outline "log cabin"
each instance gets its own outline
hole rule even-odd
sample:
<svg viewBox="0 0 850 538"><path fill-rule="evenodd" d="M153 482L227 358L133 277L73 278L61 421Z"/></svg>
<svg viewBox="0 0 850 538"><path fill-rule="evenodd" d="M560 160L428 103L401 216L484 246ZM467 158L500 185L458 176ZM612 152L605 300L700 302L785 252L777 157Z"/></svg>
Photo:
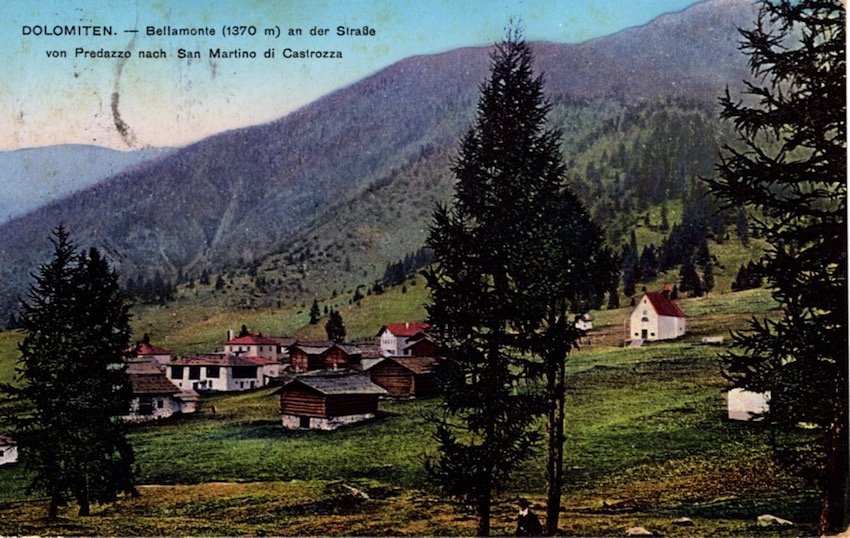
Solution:
<svg viewBox="0 0 850 538"><path fill-rule="evenodd" d="M373 382L386 390L391 396L399 398L419 398L432 396L438 393L438 385L433 369L438 360L433 357L388 357L368 369L368 375Z"/></svg>
<svg viewBox="0 0 850 538"><path fill-rule="evenodd" d="M341 426L373 418L378 408L378 398L387 394L384 389L370 381L365 375L349 372L314 372L296 376L275 392L280 395L280 409L283 428L291 429L309 429L334 430Z"/></svg>
<svg viewBox="0 0 850 538"><path fill-rule="evenodd" d="M357 347L345 344L340 344L328 341L299 341L289 347L290 369L294 372L303 372L324 369L334 370L360 366L362 354Z"/></svg>

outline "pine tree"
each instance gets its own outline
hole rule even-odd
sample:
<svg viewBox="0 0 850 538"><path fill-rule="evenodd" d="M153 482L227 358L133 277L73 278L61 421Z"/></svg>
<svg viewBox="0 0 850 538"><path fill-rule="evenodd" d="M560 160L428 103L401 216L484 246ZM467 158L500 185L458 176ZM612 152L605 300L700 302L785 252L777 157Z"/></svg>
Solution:
<svg viewBox="0 0 850 538"><path fill-rule="evenodd" d="M702 283L696 271L695 265L692 259L688 258L682 265L680 272L679 292L689 292L690 296L695 297L699 297L703 295L703 288Z"/></svg>
<svg viewBox="0 0 850 538"><path fill-rule="evenodd" d="M246 324L242 324L239 332L236 336L240 338L243 337L248 336L251 334Z"/></svg>
<svg viewBox="0 0 850 538"><path fill-rule="evenodd" d="M710 259L704 266L703 271L703 278L702 285L703 289L706 294L713 290L715 283L713 272L713 263Z"/></svg>
<svg viewBox="0 0 850 538"><path fill-rule="evenodd" d="M319 320L321 316L321 312L320 307L316 299L315 298L310 308L309 315L309 324L314 325L318 324Z"/></svg>
<svg viewBox="0 0 850 538"><path fill-rule="evenodd" d="M540 127L548 108L542 102L541 80L531 78L531 52L515 30L491 53L491 72L481 89L476 124L462 139L459 158L453 168L457 181L453 207L438 206L427 243L434 253L435 264L425 273L433 300L428 310L433 336L446 357L437 370L444 392L442 414L434 416L439 453L427 461L428 473L444 492L477 514L477 535L489 535L492 497L508 484L513 470L531 455L530 449L540 437L528 428L531 397L519 391L525 367L515 328L526 313L521 298L525 276L516 263L527 255L528 237L534 230L529 221L535 213L528 203L544 159L536 161L529 151L530 145L540 141Z"/></svg>
<svg viewBox="0 0 850 538"><path fill-rule="evenodd" d="M670 229L668 210L667 201L663 200L661 207L661 221L659 229L666 232Z"/></svg>
<svg viewBox="0 0 850 538"><path fill-rule="evenodd" d="M542 93L543 78L533 76L531 50L515 29L492 52L490 79L482 86L476 125L462 139L459 159L453 169L458 181L452 208L438 207L427 244L434 252L435 263L425 274L434 300L428 310L434 336L447 358L438 368L444 391L443 415L435 417L439 454L428 462L429 472L445 492L473 509L478 518L478 534L489 534L492 497L507 484L514 468L528 457L539 435L529 427L533 414L542 413L547 416L547 527L556 529L562 481L565 361L580 335L574 320L592 305L598 306L616 274L617 261L602 245L602 235L576 197L566 187L558 132L545 128L549 105ZM537 371L543 374L545 387L542 400L530 390L527 383Z"/></svg>
<svg viewBox="0 0 850 538"><path fill-rule="evenodd" d="M128 307L121 292L116 275L95 249L80 255L61 225L51 239L54 247L52 259L40 267L21 310L21 323L26 335L21 343L17 372L18 386L3 385L2 390L31 411L11 418L22 454L22 462L32 473L32 488L46 492L49 497L49 517L56 517L59 505L71 497L77 501L80 515L88 515L90 502L111 502L120 491L134 492L132 471L133 455L121 417L129 411L131 390L123 365L123 358L130 336Z"/></svg>
<svg viewBox="0 0 850 538"><path fill-rule="evenodd" d="M754 81L747 83L748 100L737 101L727 91L721 102L721 116L735 124L740 144L724 147L716 178L709 179L710 188L728 208L745 209L763 216L752 228L752 236L762 236L770 244L760 267L784 313L780 320L753 321L748 332L736 336L737 351L724 359L724 372L734 386L757 391L770 391L770 408L765 420L773 426L777 457L786 465L814 478L824 498L818 529L822 535L841 532L850 524L848 450L848 411L847 242L846 57L846 10L839 0L782 1L763 4L756 27L742 33ZM800 430L799 423L814 425L814 429Z"/></svg>
<svg viewBox="0 0 850 538"><path fill-rule="evenodd" d="M346 337L346 328L341 314L335 310L330 310L329 318L325 325L325 329L328 340L338 343L344 342Z"/></svg>

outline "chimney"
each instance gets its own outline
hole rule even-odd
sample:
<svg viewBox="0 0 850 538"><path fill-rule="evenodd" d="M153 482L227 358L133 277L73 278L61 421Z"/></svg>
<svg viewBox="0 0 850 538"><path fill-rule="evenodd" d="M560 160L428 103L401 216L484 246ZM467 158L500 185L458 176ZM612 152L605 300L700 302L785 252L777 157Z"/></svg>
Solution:
<svg viewBox="0 0 850 538"><path fill-rule="evenodd" d="M226 341L228 342L232 340L233 340L234 334L233 330L232 329L228 329L226 335Z"/></svg>
<svg viewBox="0 0 850 538"><path fill-rule="evenodd" d="M408 329L409 329L410 325L410 323L409 322L405 322L405 328Z"/></svg>
<svg viewBox="0 0 850 538"><path fill-rule="evenodd" d="M665 298L669 299L672 291L671 285L669 283L665 283L662 290L662 294Z"/></svg>

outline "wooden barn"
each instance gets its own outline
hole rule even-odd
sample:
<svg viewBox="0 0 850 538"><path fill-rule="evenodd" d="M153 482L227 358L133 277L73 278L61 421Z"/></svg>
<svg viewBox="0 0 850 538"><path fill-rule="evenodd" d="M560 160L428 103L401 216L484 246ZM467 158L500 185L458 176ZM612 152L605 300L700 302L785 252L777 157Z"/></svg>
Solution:
<svg viewBox="0 0 850 538"><path fill-rule="evenodd" d="M293 372L303 372L324 369L330 370L355 366L360 364L362 357L360 350L354 346L329 342L321 341L317 342L298 342L289 347L290 367Z"/></svg>
<svg viewBox="0 0 850 538"><path fill-rule="evenodd" d="M275 392L280 395L280 407L283 427L289 429L310 429L333 430L341 426L373 418L378 408L378 398L387 394L384 389L373 383L364 375L347 372L317 372L297 376Z"/></svg>
<svg viewBox="0 0 850 538"><path fill-rule="evenodd" d="M384 388L392 397L407 398L419 398L432 396L438 393L438 387L433 368L437 361L435 357L388 357L369 368L368 373L372 382Z"/></svg>
<svg viewBox="0 0 850 538"><path fill-rule="evenodd" d="M407 357L433 357L437 355L437 347L435 342L423 334L418 339L410 341L402 350L401 355Z"/></svg>

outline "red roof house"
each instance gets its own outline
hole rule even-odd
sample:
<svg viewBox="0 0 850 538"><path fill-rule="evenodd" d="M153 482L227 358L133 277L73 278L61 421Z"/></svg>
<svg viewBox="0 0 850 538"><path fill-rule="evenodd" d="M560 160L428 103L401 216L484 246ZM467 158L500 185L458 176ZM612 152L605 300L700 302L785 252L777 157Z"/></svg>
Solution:
<svg viewBox="0 0 850 538"><path fill-rule="evenodd" d="M426 332L430 328L430 324L423 322L406 322L402 323L392 323L384 325L377 335L380 340L380 345L384 356L402 356L406 347L414 340L418 340L426 336Z"/></svg>
<svg viewBox="0 0 850 538"><path fill-rule="evenodd" d="M665 292L647 292L632 312L630 319L630 339L637 340L661 340L678 338L684 335L686 330L686 318L684 313L676 303L669 298L669 294Z"/></svg>

